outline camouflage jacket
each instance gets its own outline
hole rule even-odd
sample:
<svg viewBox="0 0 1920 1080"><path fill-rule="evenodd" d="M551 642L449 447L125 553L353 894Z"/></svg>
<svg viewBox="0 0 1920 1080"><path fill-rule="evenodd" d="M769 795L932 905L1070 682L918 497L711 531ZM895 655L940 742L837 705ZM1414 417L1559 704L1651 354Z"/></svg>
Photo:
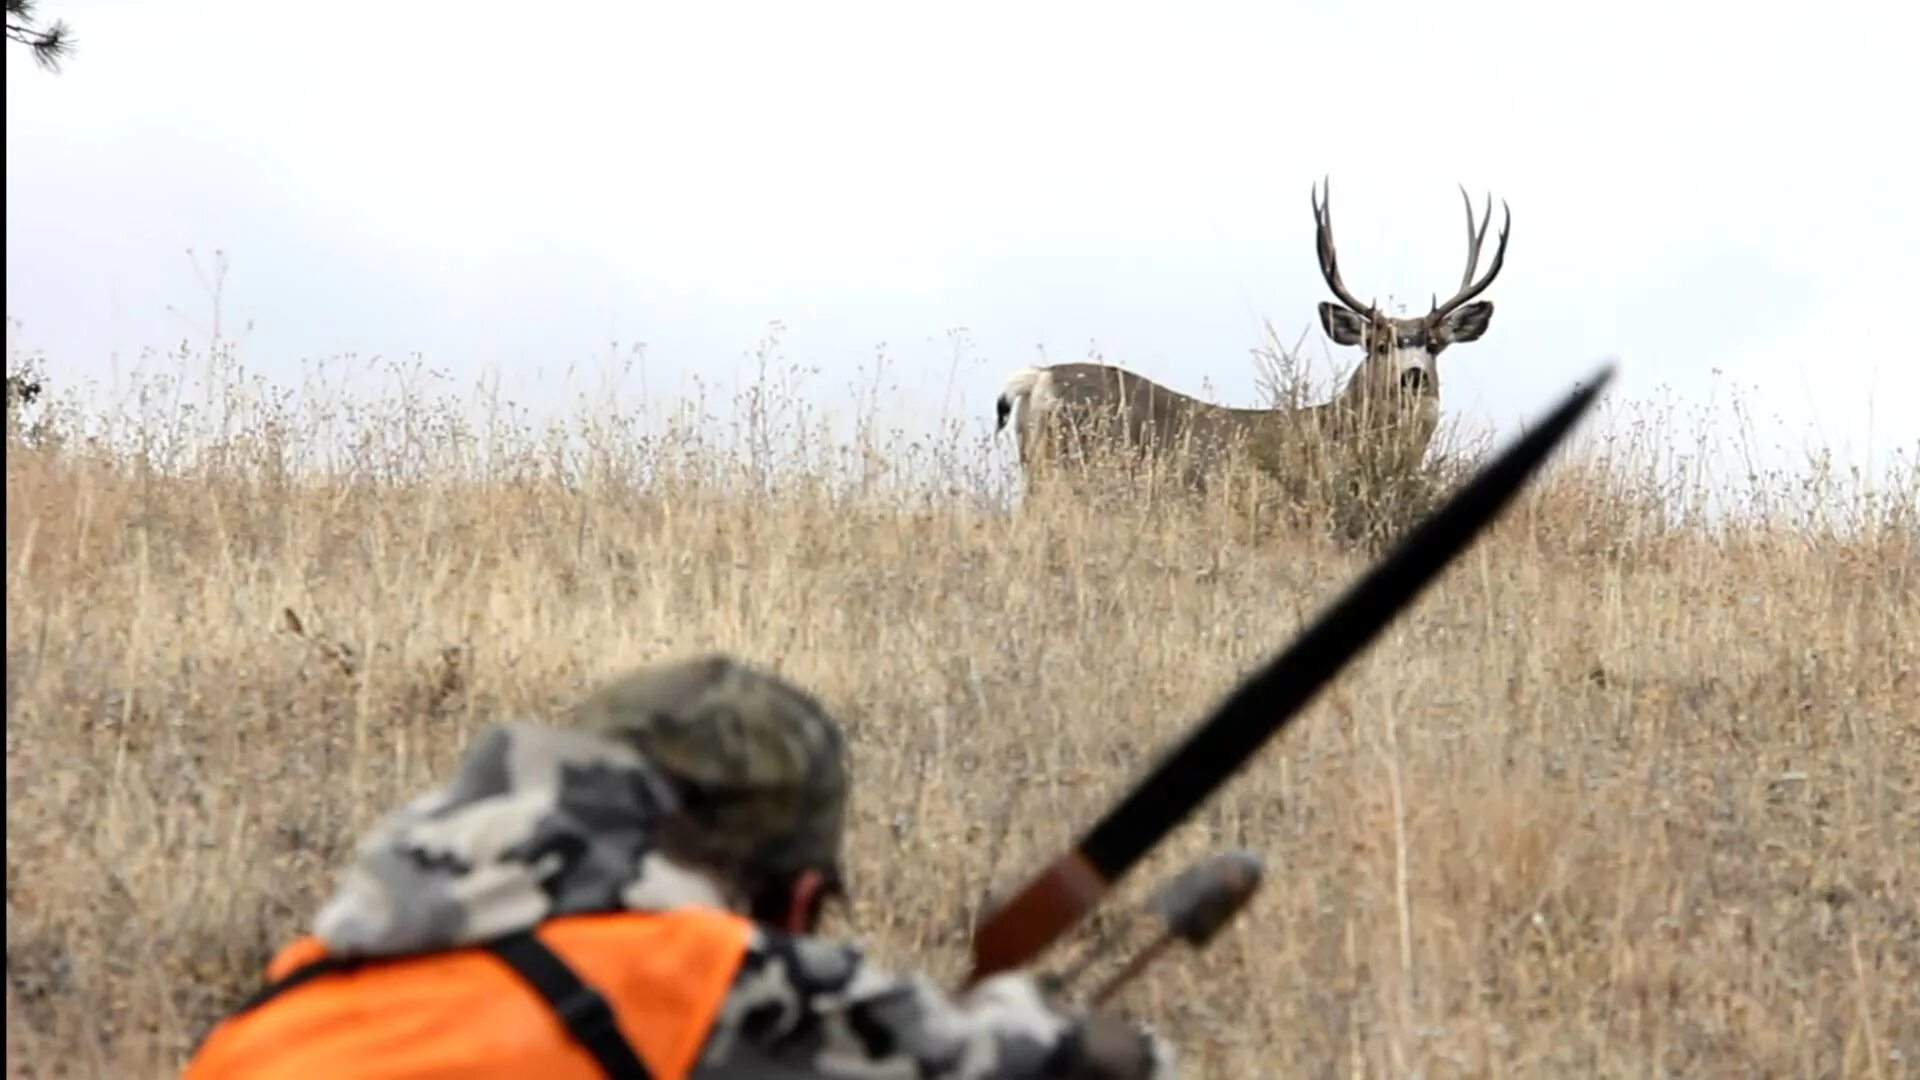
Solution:
<svg viewBox="0 0 1920 1080"><path fill-rule="evenodd" d="M646 759L623 744L573 729L511 723L488 731L474 744L452 781L387 815L363 840L313 927L334 956L377 956L478 943L561 914L703 905L745 910L743 900L714 877L670 859L654 842L660 815L676 806L672 787ZM858 947L757 927L700 1057L699 1077L1014 1078L1174 1075L1170 1048L1148 1032L1081 1015L1046 1000L1030 976L1012 973L985 980L965 996L950 996L923 977L891 975L867 963ZM1101 1072L1094 1059L1138 1059L1138 1072Z"/></svg>
<svg viewBox="0 0 1920 1080"><path fill-rule="evenodd" d="M1173 1076L1173 1063L1167 1044L1140 1030L1125 1032L1137 1045L1123 1048L1143 1066L1141 1072L1100 1072L1081 1017L1043 1001L1032 978L1019 973L986 980L964 998L952 998L923 978L891 975L865 963L857 947L763 930L756 934L702 1056L698 1077L880 1077L925 1078Z"/></svg>

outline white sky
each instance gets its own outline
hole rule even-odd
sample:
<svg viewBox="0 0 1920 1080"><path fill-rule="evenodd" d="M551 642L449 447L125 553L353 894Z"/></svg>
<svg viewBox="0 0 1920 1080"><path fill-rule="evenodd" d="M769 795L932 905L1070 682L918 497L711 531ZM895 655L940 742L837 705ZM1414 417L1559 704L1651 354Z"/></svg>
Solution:
<svg viewBox="0 0 1920 1080"><path fill-rule="evenodd" d="M418 354L466 378L493 367L537 397L557 370L605 357L610 339L645 343L655 391L694 371L728 383L771 320L785 322L784 356L823 371L822 394L849 384L884 342L895 373L936 412L947 391L953 327L972 341L951 405L988 424L999 381L1018 364L1080 357L1093 342L1106 359L1227 403L1258 402L1251 359L1263 318L1323 357L1308 186L1330 173L1343 270L1358 293L1417 305L1456 284L1465 247L1457 183L1511 202L1514 234L1489 335L1442 357L1444 408L1505 426L1534 413L1610 355L1623 364L1618 395L1702 403L1738 388L1777 447L1824 443L1852 460L1920 447L1914 350L1920 233L1915 216L1918 6L1889 0L1786 4L1623 0L1590 9L1550 3L974 4L394 4L354 10L275 0L42 0L42 17L69 20L80 49L57 78L7 46L7 315L23 324L12 344L46 354L51 371L102 377L147 349L174 346L208 310L184 249L229 252L228 325L250 320L248 363L293 378L303 360Z"/></svg>

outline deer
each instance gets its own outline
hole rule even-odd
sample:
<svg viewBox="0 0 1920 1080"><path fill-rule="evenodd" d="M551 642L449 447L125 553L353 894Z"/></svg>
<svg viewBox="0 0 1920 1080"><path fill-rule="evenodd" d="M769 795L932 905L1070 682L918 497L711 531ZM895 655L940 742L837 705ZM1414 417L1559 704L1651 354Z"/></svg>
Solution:
<svg viewBox="0 0 1920 1080"><path fill-rule="evenodd" d="M1456 292L1444 303L1432 296L1428 314L1392 317L1373 303L1362 303L1343 281L1335 250L1328 181L1324 198L1316 188L1312 199L1320 274L1337 301L1318 304L1319 321L1328 338L1342 346L1360 346L1365 354L1340 391L1328 402L1254 409L1224 406L1183 394L1123 368L1088 361L1022 368L1008 376L997 399L995 435L1013 425L1022 470L1031 490L1040 470L1068 454L1067 439L1076 436L1126 451L1135 462L1160 460L1177 451L1186 457L1176 474L1190 488L1204 493L1209 473L1233 447L1276 446L1275 439L1304 435L1321 450L1376 445L1390 437L1403 468L1423 459L1439 421L1438 357L1449 345L1479 340L1489 327L1493 303L1477 299L1502 271L1512 214L1503 199L1505 218L1487 275L1474 280L1491 216L1491 194L1479 225L1464 185L1460 187L1467 218L1468 246L1466 267Z"/></svg>

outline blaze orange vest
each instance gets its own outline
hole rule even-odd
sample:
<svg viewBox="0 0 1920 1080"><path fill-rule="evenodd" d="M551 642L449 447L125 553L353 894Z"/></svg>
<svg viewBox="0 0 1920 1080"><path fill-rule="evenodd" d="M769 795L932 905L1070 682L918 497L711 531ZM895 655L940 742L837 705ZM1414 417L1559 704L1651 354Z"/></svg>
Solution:
<svg viewBox="0 0 1920 1080"><path fill-rule="evenodd" d="M211 1031L187 1066L182 1080L354 1078L389 1080L453 1077L554 1080L610 1076L680 1080L690 1072L736 973L751 931L746 918L715 909L685 908L661 913L624 912L560 917L486 945L356 963L325 958L322 942L305 936L284 947L267 966L268 987Z"/></svg>

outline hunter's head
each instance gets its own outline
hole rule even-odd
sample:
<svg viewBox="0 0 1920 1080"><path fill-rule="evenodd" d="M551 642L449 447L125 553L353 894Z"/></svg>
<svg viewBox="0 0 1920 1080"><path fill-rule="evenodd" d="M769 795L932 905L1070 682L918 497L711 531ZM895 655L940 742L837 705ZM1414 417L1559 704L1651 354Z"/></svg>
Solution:
<svg viewBox="0 0 1920 1080"><path fill-rule="evenodd" d="M670 780L679 806L661 823L661 848L679 863L709 875L755 919L798 933L813 930L826 900L843 894L842 846L849 777L845 739L839 725L815 698L784 679L720 654L643 666L602 688L577 709L578 723L635 748Z"/></svg>

